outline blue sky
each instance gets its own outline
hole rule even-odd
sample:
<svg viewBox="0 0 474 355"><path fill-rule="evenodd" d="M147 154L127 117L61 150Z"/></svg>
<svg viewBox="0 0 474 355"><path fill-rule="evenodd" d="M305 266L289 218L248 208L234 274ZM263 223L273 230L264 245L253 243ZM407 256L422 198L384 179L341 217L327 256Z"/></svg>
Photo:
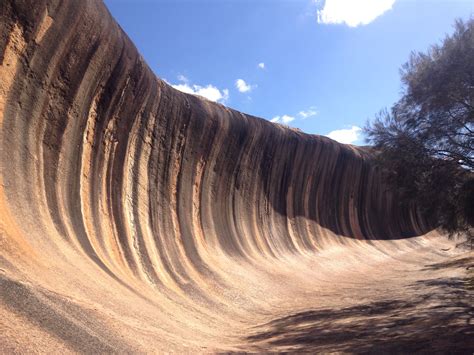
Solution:
<svg viewBox="0 0 474 355"><path fill-rule="evenodd" d="M474 15L474 0L217 0L104 0L110 12L130 37L155 73L180 90L201 95L243 112L299 128L308 133L326 135L346 143L365 144L360 128L382 108L389 107L399 98L401 90L399 68L408 58L411 50L424 51L432 44L439 42L447 33L451 33L454 20Z"/></svg>

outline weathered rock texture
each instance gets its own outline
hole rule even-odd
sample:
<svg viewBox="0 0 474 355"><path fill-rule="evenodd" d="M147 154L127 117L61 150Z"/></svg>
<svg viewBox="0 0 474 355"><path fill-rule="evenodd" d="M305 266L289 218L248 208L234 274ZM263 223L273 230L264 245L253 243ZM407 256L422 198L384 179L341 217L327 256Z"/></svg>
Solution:
<svg viewBox="0 0 474 355"><path fill-rule="evenodd" d="M376 299L379 266L401 268L406 254L425 263L445 256L419 249L428 242L437 245L429 236L403 240L429 231L415 209L399 209L395 195L386 190L364 149L339 144L325 137L304 134L177 91L156 77L100 1L4 0L0 4L0 329L0 350L110 351L185 350L198 349L203 351L251 349L250 327L291 311L321 307L340 307L358 304L358 297ZM352 279L363 281L370 275L364 290L345 290Z"/></svg>

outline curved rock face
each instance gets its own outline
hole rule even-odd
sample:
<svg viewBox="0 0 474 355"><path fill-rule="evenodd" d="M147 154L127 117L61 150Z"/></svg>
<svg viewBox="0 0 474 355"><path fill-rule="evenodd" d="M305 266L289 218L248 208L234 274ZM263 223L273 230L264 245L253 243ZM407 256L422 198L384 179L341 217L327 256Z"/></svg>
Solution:
<svg viewBox="0 0 474 355"><path fill-rule="evenodd" d="M1 2L0 43L0 256L2 315L9 322L2 342L7 350L15 342L41 349L97 351L161 349L234 349L245 325L262 320L287 298L301 303L321 276L325 256L341 248L338 263L328 265L328 275L345 263L374 260L388 253L387 248L399 251L419 246L419 240L397 240L425 233L428 228L414 210L400 209L393 194L385 189L365 149L339 144L329 139L296 131L175 90L156 77L100 1L9 0ZM306 298L316 301L315 292Z"/></svg>

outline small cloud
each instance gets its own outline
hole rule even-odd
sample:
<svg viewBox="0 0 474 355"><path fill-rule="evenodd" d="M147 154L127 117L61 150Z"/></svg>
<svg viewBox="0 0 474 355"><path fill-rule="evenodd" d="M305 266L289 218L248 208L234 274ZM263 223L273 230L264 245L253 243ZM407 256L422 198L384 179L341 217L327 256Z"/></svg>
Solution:
<svg viewBox="0 0 474 355"><path fill-rule="evenodd" d="M285 115L281 116L276 116L271 119L270 122L278 123L282 122L281 123L287 124L295 119L293 116Z"/></svg>
<svg viewBox="0 0 474 355"><path fill-rule="evenodd" d="M284 123L288 123L294 120L295 118L292 116L287 115L283 115L281 118L282 122Z"/></svg>
<svg viewBox="0 0 474 355"><path fill-rule="evenodd" d="M312 106L307 110L303 110L298 113L298 114L302 119L306 119L310 117L316 116L318 113L318 112L314 106Z"/></svg>
<svg viewBox="0 0 474 355"><path fill-rule="evenodd" d="M185 83L189 83L189 79L185 76L181 74L180 73L177 77L178 81Z"/></svg>
<svg viewBox="0 0 474 355"><path fill-rule="evenodd" d="M258 67L261 69L265 69L265 63L262 62L258 64Z"/></svg>
<svg viewBox="0 0 474 355"><path fill-rule="evenodd" d="M329 132L326 136L341 143L347 144L351 144L355 142L359 139L360 134L362 130L359 126L353 126L349 129L344 129L336 130Z"/></svg>
<svg viewBox="0 0 474 355"><path fill-rule="evenodd" d="M229 98L229 90L227 89L223 89L222 92L223 92L222 101L224 102L228 100Z"/></svg>
<svg viewBox="0 0 474 355"><path fill-rule="evenodd" d="M177 79L184 83L172 85L172 87L182 92L195 95L201 96L211 101L217 102L224 103L228 100L229 96L229 89L223 89L222 91L210 84L206 86L194 85L189 84L189 80L185 77L180 74Z"/></svg>
<svg viewBox="0 0 474 355"><path fill-rule="evenodd" d="M315 106L312 106L308 109L299 111L295 116L285 115L279 116L275 116L269 121L274 122L288 124L296 119L296 115L299 119L304 119L315 116L319 113L318 112Z"/></svg>
<svg viewBox="0 0 474 355"><path fill-rule="evenodd" d="M249 92L254 88L257 86L248 84L242 79L237 79L235 83L235 85L239 92L243 93L248 92Z"/></svg>
<svg viewBox="0 0 474 355"><path fill-rule="evenodd" d="M173 85L172 83L172 87L182 92L190 94L196 94L195 89L190 86L186 84L179 84Z"/></svg>
<svg viewBox="0 0 474 355"><path fill-rule="evenodd" d="M396 0L325 0L323 8L317 11L317 21L321 24L342 24L344 23L350 27L356 27L360 25L366 25L373 21L387 11L392 9L392 7Z"/></svg>
<svg viewBox="0 0 474 355"><path fill-rule="evenodd" d="M205 87L201 87L197 85L193 85L193 86L195 90L196 94L204 97L211 101L218 102L224 102L228 100L229 96L229 94L228 89L223 89L222 92L220 90L210 84Z"/></svg>

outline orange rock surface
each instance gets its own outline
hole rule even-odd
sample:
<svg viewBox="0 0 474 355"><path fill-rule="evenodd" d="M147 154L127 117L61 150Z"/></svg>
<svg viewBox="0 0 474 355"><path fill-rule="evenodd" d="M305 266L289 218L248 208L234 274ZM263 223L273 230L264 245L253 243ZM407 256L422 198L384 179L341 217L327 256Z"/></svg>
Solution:
<svg viewBox="0 0 474 355"><path fill-rule="evenodd" d="M154 75L134 46L100 1L2 0L0 10L0 352L166 352L272 351L351 352L384 351L472 351L472 276L467 275L473 257L426 225L415 208L399 208L396 192L388 191L371 163L369 150L338 143L327 138L298 132L173 89Z"/></svg>

